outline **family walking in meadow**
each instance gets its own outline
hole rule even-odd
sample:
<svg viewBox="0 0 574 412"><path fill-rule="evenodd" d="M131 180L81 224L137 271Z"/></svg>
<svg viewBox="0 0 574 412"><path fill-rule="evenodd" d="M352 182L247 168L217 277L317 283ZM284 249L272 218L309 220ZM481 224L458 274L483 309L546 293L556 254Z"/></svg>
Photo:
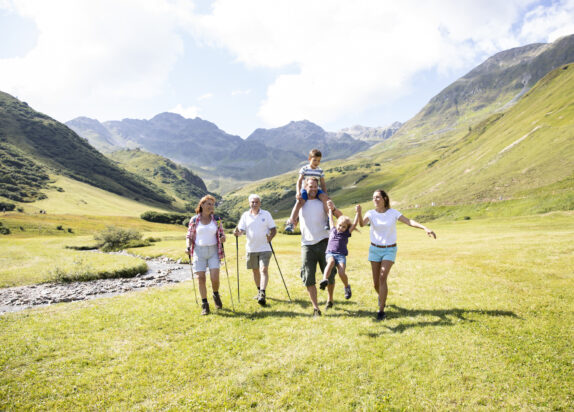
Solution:
<svg viewBox="0 0 574 412"><path fill-rule="evenodd" d="M388 288L387 280L397 255L397 221L425 231L429 237L436 239L435 232L414 220L407 218L398 211L390 207L390 199L386 192L380 189L375 190L372 199L374 208L367 211L363 217L361 204L356 204L353 222L339 210L328 196L323 171L319 166L322 155L318 148L309 152L309 164L300 169L296 187L296 202L286 223L285 232L292 233L296 225L300 224L301 238L301 278L313 307L313 316L322 316L319 306L316 273L318 264L322 275L319 285L320 290L327 290L326 311L334 306L334 291L337 272L344 286L344 295L347 300L353 296L346 270L348 251L348 242L357 226L370 225L370 243L368 257L371 267L374 288L378 298L376 320L384 320ZM206 271L209 267L213 293L213 298L216 308L223 308L219 292L219 272L220 262L224 257L223 243L225 239L220 219L214 215L215 199L211 196L206 196L200 200L196 210L197 215L190 220L186 243L193 271L197 275L202 303L202 315L209 314L206 284ZM266 306L266 290L269 278L269 264L273 250L271 243L277 232L274 220L269 212L261 208L262 202L259 195L251 194L248 199L250 209L243 213L233 234L237 237L246 234L246 253L247 269L252 270L257 293L256 299L260 305Z"/></svg>

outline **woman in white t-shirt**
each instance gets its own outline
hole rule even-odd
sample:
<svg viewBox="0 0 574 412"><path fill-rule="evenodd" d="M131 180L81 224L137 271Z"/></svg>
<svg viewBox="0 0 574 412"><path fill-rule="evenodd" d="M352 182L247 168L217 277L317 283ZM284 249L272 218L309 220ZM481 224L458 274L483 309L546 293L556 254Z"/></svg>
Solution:
<svg viewBox="0 0 574 412"><path fill-rule="evenodd" d="M382 190L376 190L373 194L373 201L375 208L367 211L364 217L361 214L360 204L358 208L359 224L362 228L365 224L370 224L370 237L371 245L369 249L369 260L371 264L374 285L379 297L379 310L377 316L378 321L387 318L384 311L388 292L387 279L391 268L395 261L397 250L397 237L396 224L397 220L412 227L419 228L425 230L428 236L436 239L436 234L431 230L417 222L404 216L397 210L390 208L390 201L388 195Z"/></svg>

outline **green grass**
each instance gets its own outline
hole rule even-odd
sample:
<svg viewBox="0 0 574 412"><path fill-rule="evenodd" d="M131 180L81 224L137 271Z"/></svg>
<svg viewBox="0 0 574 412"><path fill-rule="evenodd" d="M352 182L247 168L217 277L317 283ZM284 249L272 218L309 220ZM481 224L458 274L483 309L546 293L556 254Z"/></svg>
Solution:
<svg viewBox="0 0 574 412"><path fill-rule="evenodd" d="M399 255L389 279L388 321L375 323L376 297L372 289L370 269L366 259L369 232L365 228L350 239L349 274L354 296L345 302L340 282L336 289L335 308L316 320L298 275L300 262L298 237L278 236L273 245L294 303L289 302L273 260L268 291L269 308L260 308L252 298L255 290L250 274L244 269L244 238L240 238L241 304L235 300L235 312L230 310L229 292L224 268L221 289L225 309L202 318L195 303L191 283L83 302L57 305L0 316L0 409L231 410L256 408L265 410L571 410L574 406L574 378L572 366L574 341L573 284L574 250L571 243L574 227L571 211L544 215L463 221L439 221L428 224L438 233L438 240L427 239L422 231L399 225ZM234 238L226 246L231 283L236 298ZM174 251L177 255L184 241L173 240ZM320 302L325 303L325 292L320 292Z"/></svg>

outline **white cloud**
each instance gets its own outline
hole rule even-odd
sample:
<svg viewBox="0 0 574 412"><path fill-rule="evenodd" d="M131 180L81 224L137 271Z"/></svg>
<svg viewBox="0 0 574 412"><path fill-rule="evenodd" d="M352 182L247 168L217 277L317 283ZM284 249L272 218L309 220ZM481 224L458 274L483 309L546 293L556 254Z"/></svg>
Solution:
<svg viewBox="0 0 574 412"><path fill-rule="evenodd" d="M499 51L524 44L520 41L528 36L515 30L522 25L521 17L535 2L531 0L510 0L503 2L496 0L466 1L452 0L384 2L377 0L350 2L346 0L280 0L271 2L267 0L218 0L213 3L212 13L194 18L195 35L205 44L225 48L248 67L285 68L290 72L278 76L267 90L267 96L260 108L259 115L268 125L275 126L304 118L321 123L331 121L350 112L361 112L373 104L393 100L409 92L409 81L419 72L429 70L450 73L473 64ZM537 40L553 18L572 19L572 10L560 12L559 4L552 13L532 12L525 26L540 27Z"/></svg>
<svg viewBox="0 0 574 412"><path fill-rule="evenodd" d="M239 90L234 90L231 92L231 96L249 95L251 93L251 89L241 90L237 89Z"/></svg>
<svg viewBox="0 0 574 412"><path fill-rule="evenodd" d="M174 113L179 114L185 118L192 119L198 117L201 109L197 106L193 106L185 107L180 104L177 105L177 106L167 111Z"/></svg>
<svg viewBox="0 0 574 412"><path fill-rule="evenodd" d="M212 93L207 93L202 95L197 98L198 101L208 100L214 97Z"/></svg>
<svg viewBox="0 0 574 412"><path fill-rule="evenodd" d="M177 30L180 24L179 16L185 15L186 9L176 11L171 3L158 0L94 0L13 0L12 7L20 14L34 21L39 33L36 46L24 57L0 60L0 89L17 95L21 98L33 100L40 110L44 107L50 107L50 114L57 116L69 112L69 106L74 104L77 114L93 113L102 117L118 113L118 107L137 104L138 100L151 98L163 92L167 85L168 76L174 64L183 53L183 43Z"/></svg>

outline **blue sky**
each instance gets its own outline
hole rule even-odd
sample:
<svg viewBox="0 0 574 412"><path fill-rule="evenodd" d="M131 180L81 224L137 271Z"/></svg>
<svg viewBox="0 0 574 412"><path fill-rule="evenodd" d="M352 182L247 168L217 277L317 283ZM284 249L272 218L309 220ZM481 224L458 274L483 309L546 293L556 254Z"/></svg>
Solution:
<svg viewBox="0 0 574 412"><path fill-rule="evenodd" d="M201 0L0 0L0 90L12 94L38 110L64 122L84 115L102 121L129 118L147 119L168 110L190 118L198 117L213 122L226 132L245 138L257 128L279 127L293 120L307 119L332 132L356 125L376 127L410 119L437 93L490 56L500 51L537 42L551 42L559 37L574 33L574 0L550 1L508 0L403 0L396 2L377 0Z"/></svg>

